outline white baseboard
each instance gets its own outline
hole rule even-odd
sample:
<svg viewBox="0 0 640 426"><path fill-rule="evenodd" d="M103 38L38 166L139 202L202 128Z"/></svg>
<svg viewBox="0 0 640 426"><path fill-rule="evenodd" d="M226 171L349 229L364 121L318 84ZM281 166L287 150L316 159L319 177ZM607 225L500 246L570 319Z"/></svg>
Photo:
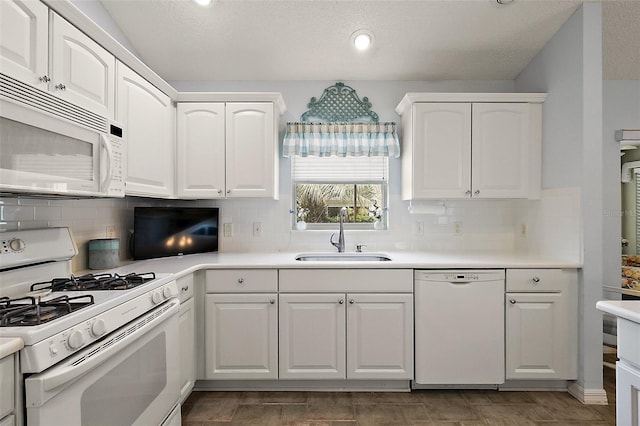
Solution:
<svg viewBox="0 0 640 426"><path fill-rule="evenodd" d="M605 389L586 389L576 383L571 383L568 387L568 391L573 397L577 399L584 404L589 405L608 405L608 401Z"/></svg>

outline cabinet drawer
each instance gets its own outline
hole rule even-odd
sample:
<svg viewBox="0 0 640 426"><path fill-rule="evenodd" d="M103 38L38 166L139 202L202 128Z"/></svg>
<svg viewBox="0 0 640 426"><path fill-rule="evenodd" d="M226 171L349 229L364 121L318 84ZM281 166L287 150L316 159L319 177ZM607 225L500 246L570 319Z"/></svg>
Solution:
<svg viewBox="0 0 640 426"><path fill-rule="evenodd" d="M560 292L577 282L577 270L573 269L508 269L506 277L506 292Z"/></svg>
<svg viewBox="0 0 640 426"><path fill-rule="evenodd" d="M413 270L409 269L285 269L280 271L280 292L322 292L380 292L409 293L413 292Z"/></svg>
<svg viewBox="0 0 640 426"><path fill-rule="evenodd" d="M278 274L276 269L252 269L250 270L242 269L236 270L210 270L206 271L206 293L226 293L231 292L235 293L242 292L277 292L278 286Z"/></svg>
<svg viewBox="0 0 640 426"><path fill-rule="evenodd" d="M187 300L193 297L194 287L194 277L193 273L188 275L180 278L176 280L179 292L180 302L183 303Z"/></svg>
<svg viewBox="0 0 640 426"><path fill-rule="evenodd" d="M621 359L633 364L638 368L640 368L640 341L637 336L640 329L640 325L624 318L617 318L617 327L618 357Z"/></svg>

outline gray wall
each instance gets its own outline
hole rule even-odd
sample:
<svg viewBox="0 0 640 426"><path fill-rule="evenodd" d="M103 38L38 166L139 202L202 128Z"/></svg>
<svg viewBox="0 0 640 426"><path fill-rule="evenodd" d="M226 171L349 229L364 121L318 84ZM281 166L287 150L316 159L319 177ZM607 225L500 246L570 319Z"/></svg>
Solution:
<svg viewBox="0 0 640 426"><path fill-rule="evenodd" d="M543 188L581 187L582 195L583 268L581 275L579 302L579 334L578 385L589 391L601 392L602 388L602 324L601 315L595 308L595 303L602 298L603 263L603 175L602 112L602 36L601 7L600 3L584 3L564 25L516 79L516 90L520 92L533 91L547 91L549 95L543 107Z"/></svg>
<svg viewBox="0 0 640 426"><path fill-rule="evenodd" d="M119 26L115 22L99 0L70 0L73 4L92 20L96 23L133 54L138 57L139 56L135 49L128 39L121 30Z"/></svg>

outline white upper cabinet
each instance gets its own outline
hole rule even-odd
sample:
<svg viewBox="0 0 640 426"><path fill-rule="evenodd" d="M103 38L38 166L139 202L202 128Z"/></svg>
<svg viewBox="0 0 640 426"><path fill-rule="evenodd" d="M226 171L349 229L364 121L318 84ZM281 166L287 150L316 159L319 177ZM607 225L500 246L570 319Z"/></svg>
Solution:
<svg viewBox="0 0 640 426"><path fill-rule="evenodd" d="M177 195L181 198L217 198L224 197L225 191L225 103L177 103Z"/></svg>
<svg viewBox="0 0 640 426"><path fill-rule="evenodd" d="M57 14L48 11L47 6L38 1L18 0L2 0L0 4L0 65L2 73L43 90L48 90L54 95L101 116L113 119L115 115L115 57ZM51 31L49 35L49 22L51 22Z"/></svg>
<svg viewBox="0 0 640 426"><path fill-rule="evenodd" d="M278 131L279 115L284 109L280 94L261 94L257 93L245 97L274 99L270 101L233 101L239 94L210 94L209 96L220 98L228 97L229 101L215 102L178 102L177 113L177 195L181 198L278 198L278 148L279 144Z"/></svg>
<svg viewBox="0 0 640 426"><path fill-rule="evenodd" d="M48 8L38 0L1 0L0 5L0 72L47 91L47 82L49 77L48 66Z"/></svg>
<svg viewBox="0 0 640 426"><path fill-rule="evenodd" d="M126 195L172 198L174 194L174 182L175 138L174 132L175 108L170 98L136 73L122 63L118 63L117 68L118 94L117 119L126 128L127 167Z"/></svg>
<svg viewBox="0 0 640 426"><path fill-rule="evenodd" d="M471 104L463 103L422 103L416 105L413 113L415 145L411 154L404 152L404 158L413 159L414 176L407 176L409 180L407 184L412 187L413 199L426 198L454 198L467 197L471 182Z"/></svg>
<svg viewBox="0 0 640 426"><path fill-rule="evenodd" d="M541 106L546 94L522 94L514 93L492 94L429 94L411 93L406 95L395 110L403 116L402 199L521 198L538 198L540 190L541 134Z"/></svg>
<svg viewBox="0 0 640 426"><path fill-rule="evenodd" d="M278 154L277 136L274 124L274 108L272 103L228 103L226 107L226 128L227 136L226 165L227 183L226 192L228 197L262 197L277 198Z"/></svg>
<svg viewBox="0 0 640 426"><path fill-rule="evenodd" d="M529 198L529 181L530 177L529 164L531 139L530 130L530 103L473 103L472 108L472 153L471 187L473 197L480 198Z"/></svg>
<svg viewBox="0 0 640 426"><path fill-rule="evenodd" d="M51 75L50 88L56 95L77 105L83 107L104 117L113 118L115 114L115 57L61 17L54 13L52 21L51 55Z"/></svg>

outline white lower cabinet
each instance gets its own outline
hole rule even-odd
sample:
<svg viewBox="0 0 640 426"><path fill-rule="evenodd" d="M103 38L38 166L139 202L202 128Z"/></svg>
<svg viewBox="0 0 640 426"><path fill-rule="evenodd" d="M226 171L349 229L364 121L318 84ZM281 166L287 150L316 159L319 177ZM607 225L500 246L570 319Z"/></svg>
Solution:
<svg viewBox="0 0 640 426"><path fill-rule="evenodd" d="M280 363L280 379L342 379L346 377L345 341L346 327L345 294L329 293L327 294L280 294L280 325L279 329Z"/></svg>
<svg viewBox="0 0 640 426"><path fill-rule="evenodd" d="M413 298L411 294L312 293L308 294L280 294L280 378L287 379L411 379L413 375Z"/></svg>
<svg viewBox="0 0 640 426"><path fill-rule="evenodd" d="M278 379L277 314L278 310L277 293L265 293L263 294L205 294L205 349L206 357L205 366L207 379Z"/></svg>
<svg viewBox="0 0 640 426"><path fill-rule="evenodd" d="M505 306L506 379L556 379L571 380L577 378L577 270L507 270L507 289Z"/></svg>
<svg viewBox="0 0 640 426"><path fill-rule="evenodd" d="M12 354L1 359L0 362L0 426L4 426L13 425L15 421L15 415L13 414L17 408L15 405L16 401L15 394L16 389L15 380L15 355Z"/></svg>
<svg viewBox="0 0 640 426"><path fill-rule="evenodd" d="M189 395L194 386L196 377L195 370L195 316L194 299L192 298L182 303L181 302L179 316L180 348L180 365L181 387L181 401L184 401Z"/></svg>
<svg viewBox="0 0 640 426"><path fill-rule="evenodd" d="M178 279L177 283L180 294L179 328L180 336L180 357L181 397L180 401L183 402L189 395L194 386L196 378L196 323L194 289L194 275L190 274Z"/></svg>

